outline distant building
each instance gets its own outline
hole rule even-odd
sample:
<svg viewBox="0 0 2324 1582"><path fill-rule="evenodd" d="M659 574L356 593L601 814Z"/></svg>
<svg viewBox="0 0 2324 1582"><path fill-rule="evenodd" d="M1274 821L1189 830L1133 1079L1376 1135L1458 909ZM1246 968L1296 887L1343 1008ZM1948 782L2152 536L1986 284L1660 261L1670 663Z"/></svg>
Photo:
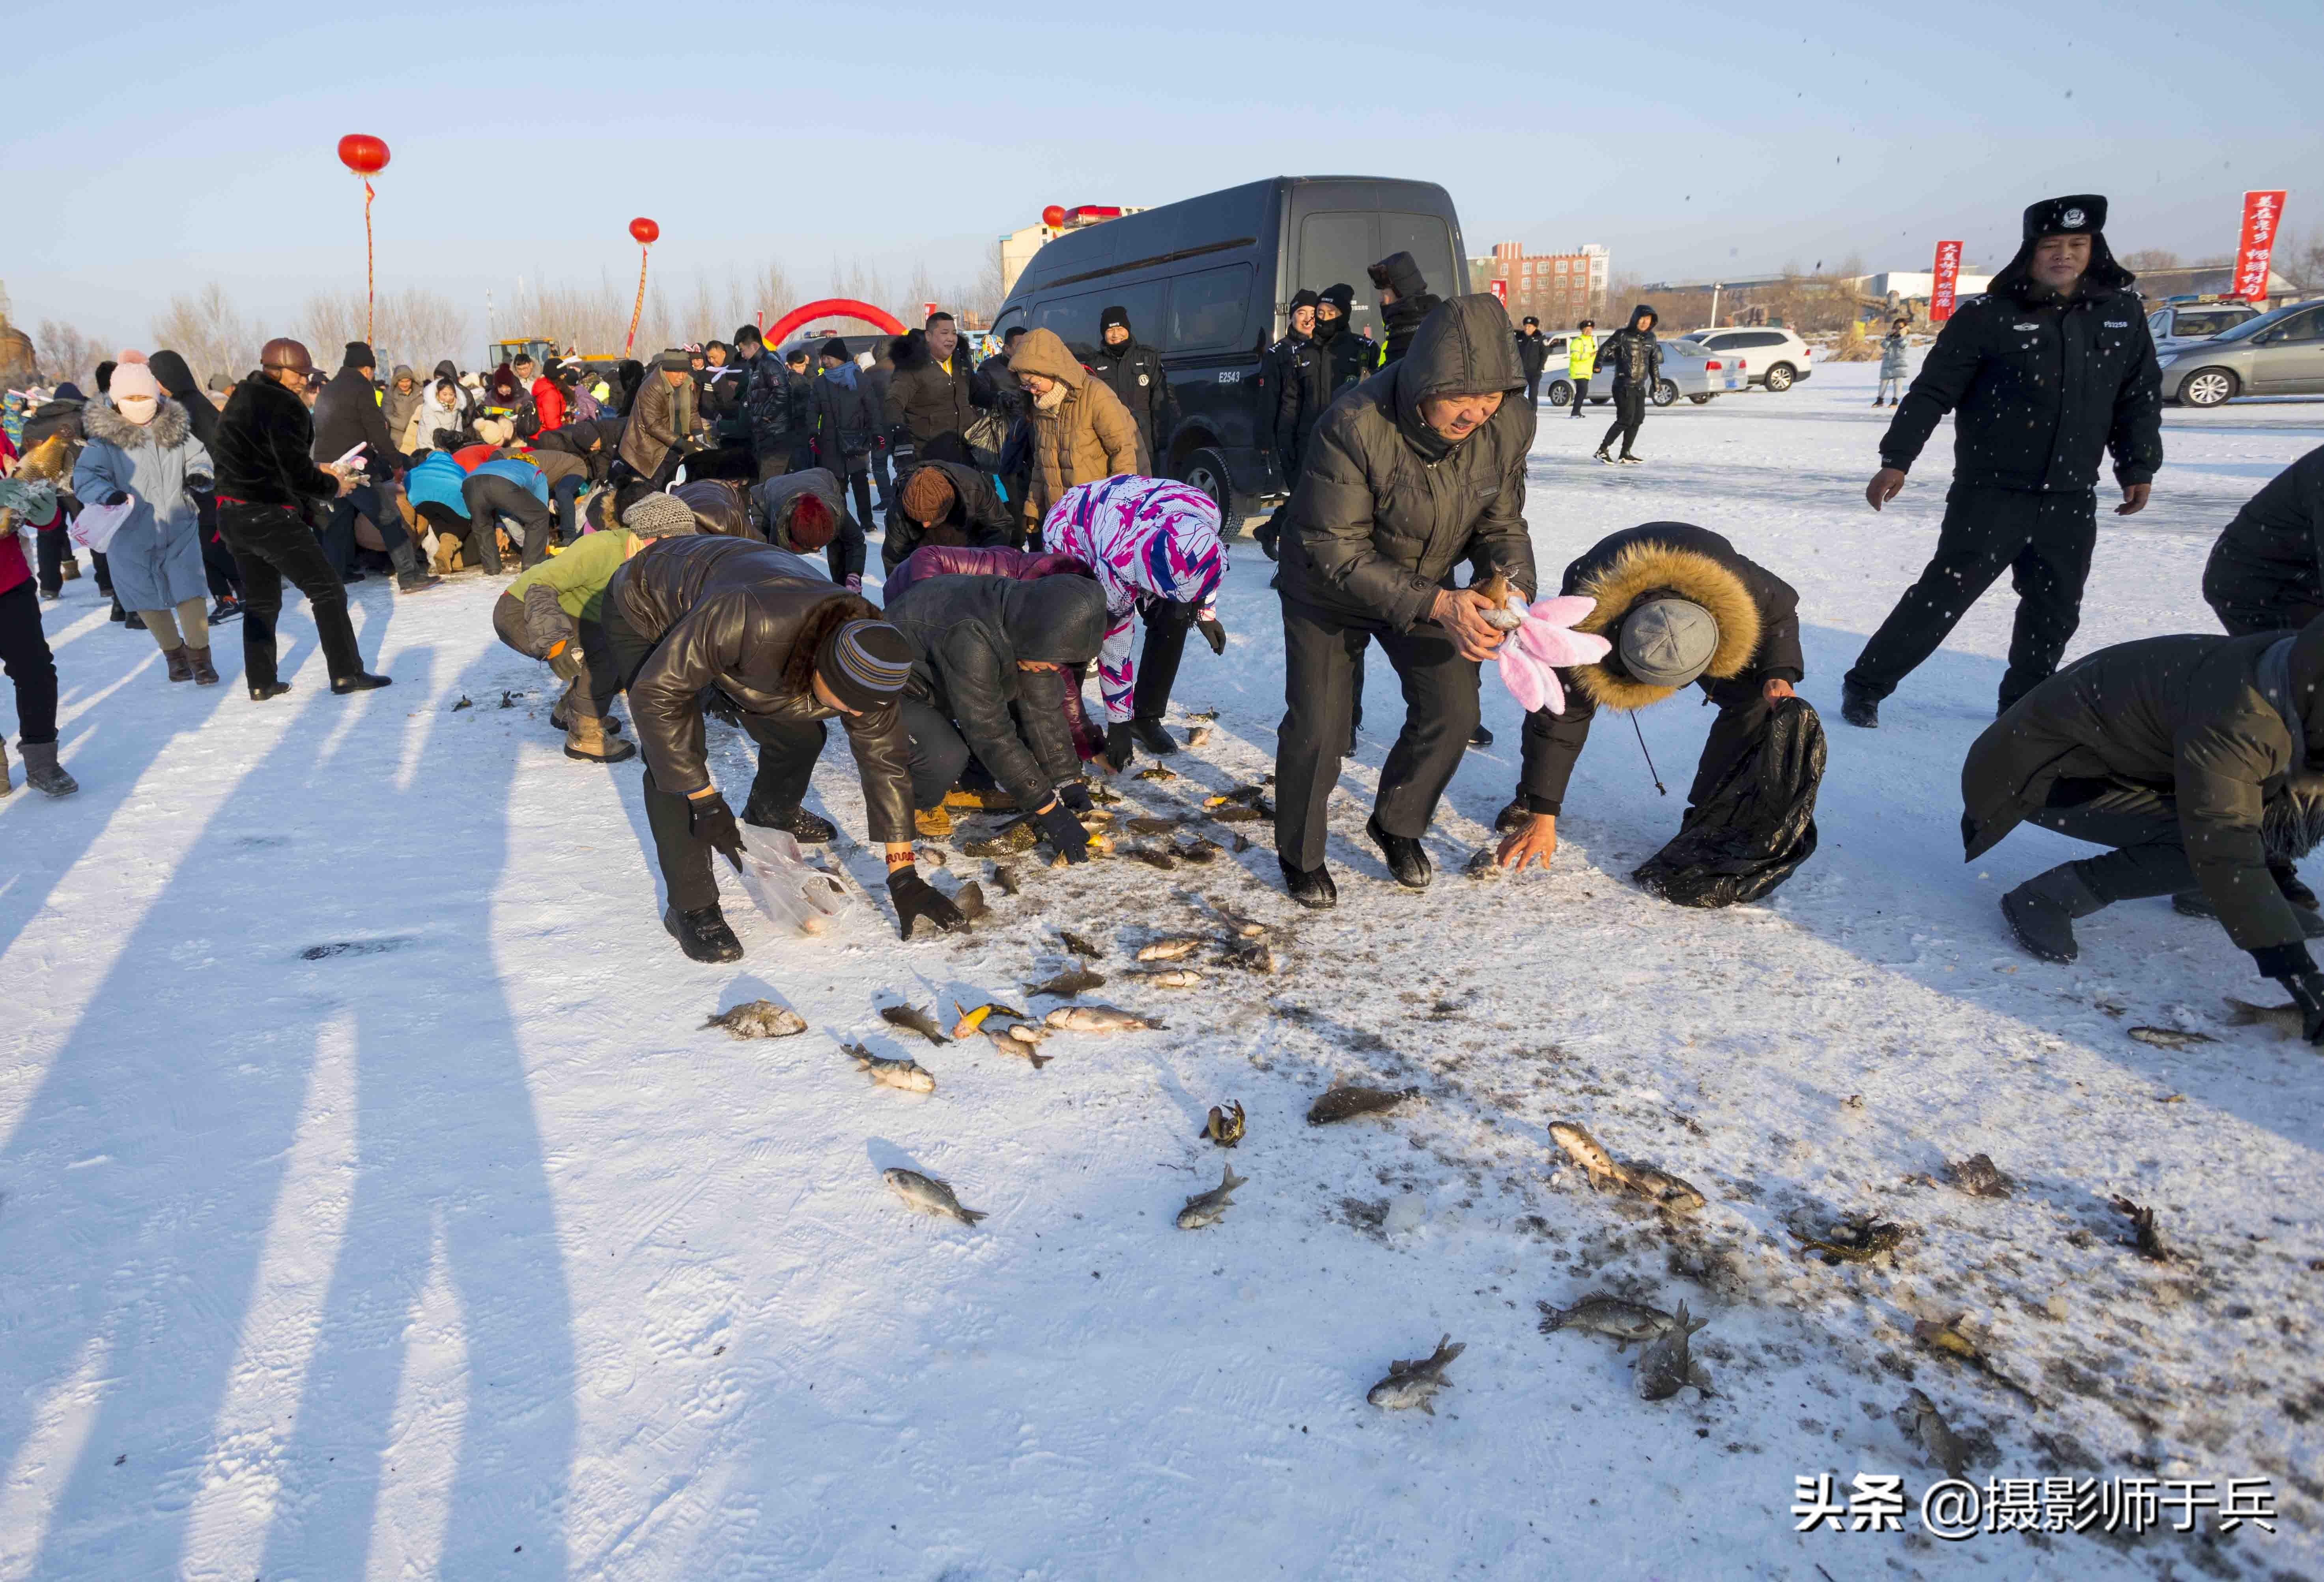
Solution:
<svg viewBox="0 0 2324 1582"><path fill-rule="evenodd" d="M1885 298L1893 295L1902 299L1928 299L1933 292L1934 278L1932 271L1890 271L1854 278L1850 282L1862 296ZM1956 287L1957 298L1962 299L1987 291L1992 279L1991 275L1964 271L1959 275Z"/></svg>
<svg viewBox="0 0 2324 1582"><path fill-rule="evenodd" d="M2170 297L2230 294L2235 290L2236 272L2232 264L2218 264L2139 271L2135 288L2150 305ZM2267 306L2299 300L2310 295L2280 272L2270 270Z"/></svg>
<svg viewBox="0 0 2324 1582"><path fill-rule="evenodd" d="M1141 207L1084 205L1067 209L1053 207L1053 211L1061 216L1061 223L1052 225L1046 216L1041 222L1000 237L1001 287L1004 297L1043 245L1069 230L1144 211Z"/></svg>
<svg viewBox="0 0 2324 1582"><path fill-rule="evenodd" d="M1609 269L1609 253L1602 244L1586 244L1572 252L1527 255L1519 242L1497 243L1489 257L1470 261L1472 290L1489 290L1494 279L1506 282L1506 306L1513 321L1535 316L1547 327L1566 327L1581 317L1602 314Z"/></svg>

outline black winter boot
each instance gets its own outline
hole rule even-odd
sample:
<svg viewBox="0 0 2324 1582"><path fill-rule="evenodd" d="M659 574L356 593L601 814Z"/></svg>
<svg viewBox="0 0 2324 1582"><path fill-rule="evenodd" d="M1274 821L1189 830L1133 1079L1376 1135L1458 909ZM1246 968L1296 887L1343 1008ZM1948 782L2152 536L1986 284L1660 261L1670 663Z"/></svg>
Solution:
<svg viewBox="0 0 2324 1582"><path fill-rule="evenodd" d="M1495 735L1480 722L1474 729L1469 740L1469 746L1478 748L1490 747L1495 744Z"/></svg>
<svg viewBox="0 0 2324 1582"><path fill-rule="evenodd" d="M441 585L443 579L431 574L420 564L416 548L408 536L389 555L395 571L398 591L406 593L423 592Z"/></svg>
<svg viewBox="0 0 2324 1582"><path fill-rule="evenodd" d="M1178 751L1178 745L1170 736L1157 718L1136 718L1130 723L1130 734L1139 746L1157 757L1166 756Z"/></svg>
<svg viewBox="0 0 2324 1582"><path fill-rule="evenodd" d="M2079 952L2071 924L2074 919L2094 914L2107 905L2085 883L2075 863L2061 865L2020 885L2002 897L2000 906L2018 942L2030 952L2046 961L2061 963L2074 961Z"/></svg>
<svg viewBox="0 0 2324 1582"><path fill-rule="evenodd" d="M1850 725L1867 729L1877 729L1879 724L1878 713L1881 699L1856 684L1844 681L1840 717Z"/></svg>
<svg viewBox="0 0 2324 1582"><path fill-rule="evenodd" d="M24 763L26 784L51 796L63 796L76 793L79 788L76 780L59 762L57 742L20 743Z"/></svg>
<svg viewBox="0 0 2324 1582"><path fill-rule="evenodd" d="M740 961L743 951L715 903L705 908L681 913L674 907L666 910L663 924L690 960L713 964Z"/></svg>
<svg viewBox="0 0 2324 1582"><path fill-rule="evenodd" d="M790 834L803 845L826 843L835 839L838 832L833 823L800 807L779 811L755 796L747 802L741 821L760 827L779 830Z"/></svg>
<svg viewBox="0 0 2324 1582"><path fill-rule="evenodd" d="M1278 862L1290 898L1305 907L1319 910L1335 908L1337 897L1335 884L1327 869L1320 865L1313 870L1302 870L1293 866L1288 860L1278 857Z"/></svg>
<svg viewBox="0 0 2324 1582"><path fill-rule="evenodd" d="M1366 832L1380 849L1395 878L1404 888L1416 890L1427 888L1433 878L1432 864L1420 840L1391 835L1381 827L1376 814L1367 823Z"/></svg>
<svg viewBox="0 0 2324 1582"><path fill-rule="evenodd" d="M2319 910L2317 894L2299 878L2295 868L2288 861L2272 861L2270 865L2270 871L2284 898L2298 908L2312 912Z"/></svg>

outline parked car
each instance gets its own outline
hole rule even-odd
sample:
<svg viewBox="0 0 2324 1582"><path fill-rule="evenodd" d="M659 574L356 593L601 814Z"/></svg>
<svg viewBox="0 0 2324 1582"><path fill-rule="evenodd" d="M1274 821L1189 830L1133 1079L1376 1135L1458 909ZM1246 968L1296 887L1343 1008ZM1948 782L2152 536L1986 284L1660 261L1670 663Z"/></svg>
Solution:
<svg viewBox="0 0 2324 1582"><path fill-rule="evenodd" d="M1159 351L1172 393L1172 427L1154 438L1157 467L1210 494L1229 524L1288 488L1271 455L1272 395L1257 382L1264 352L1287 333L1287 301L1298 290L1347 283L1356 287L1351 330L1379 329L1378 301L1365 273L1368 265L1399 251L1412 253L1433 291L1448 299L1469 290L1466 254L1453 203L1443 187L1432 183L1363 177L1276 177L1066 231L1047 243L1025 268L993 321L995 336L1016 326L1050 328L1087 361L1100 343L1098 316L1110 304L1125 307L1138 339Z"/></svg>
<svg viewBox="0 0 2324 1582"><path fill-rule="evenodd" d="M1697 345L1706 353L1739 354L1748 361L1751 370L1750 383L1778 393L1812 376L1812 349L1794 332L1785 328L1771 327L1696 330L1678 338Z"/></svg>
<svg viewBox="0 0 2324 1582"><path fill-rule="evenodd" d="M2218 336L2238 324L2260 316L2262 309L2239 298L2204 296L2168 299L2150 313L2148 322L2159 354L2166 354Z"/></svg>
<svg viewBox="0 0 2324 1582"><path fill-rule="evenodd" d="M1697 404L1705 404L1716 395L1743 391L1747 386L1746 360L1732 354L1713 355L1686 339L1661 341L1663 375L1648 397L1656 407L1668 407L1683 396ZM1545 371L1546 400L1554 408L1569 407L1575 391L1568 373L1567 350L1571 331L1551 337ZM1602 371L1592 375L1589 401L1603 406L1611 400L1612 377Z"/></svg>
<svg viewBox="0 0 2324 1582"><path fill-rule="evenodd" d="M2324 301L2288 305L2248 319L2213 337L2163 357L2162 385L2163 400L2201 408L2216 407L2236 396L2324 393Z"/></svg>

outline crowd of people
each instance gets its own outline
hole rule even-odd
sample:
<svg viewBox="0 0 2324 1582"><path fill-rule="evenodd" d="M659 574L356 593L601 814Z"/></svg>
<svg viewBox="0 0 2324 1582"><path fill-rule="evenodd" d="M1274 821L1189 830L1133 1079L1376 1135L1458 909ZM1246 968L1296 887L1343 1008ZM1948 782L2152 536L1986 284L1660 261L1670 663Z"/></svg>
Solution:
<svg viewBox="0 0 2324 1582"><path fill-rule="evenodd" d="M252 700L281 695L274 642L285 578L308 594L334 693L388 685L358 654L344 585L383 566L401 595L427 594L455 572L512 576L491 613L494 633L566 683L552 717L578 760L643 759L646 820L666 887L665 928L698 961L742 954L720 908L715 859L742 860L746 824L819 843L839 832L803 803L833 722L846 734L899 928L962 926L959 908L916 871L913 840L945 832L951 806L1014 809L1070 864L1087 860L1091 779L1180 748L1161 725L1190 631L1222 655L1226 528L1208 494L1156 474L1173 414L1162 359L1112 308L1093 348L1018 328L978 364L948 314L862 352L835 338L777 354L754 330L638 362L391 371L355 342L327 380L296 340L270 341L247 378L206 392L175 353L121 354L87 397L65 385L12 417L0 507L36 534L39 595L53 599L86 547L120 620L152 634L170 683L216 684L210 628L238 619ZM2324 919L2292 865L2322 834L2309 742L2324 743L2324 447L2251 500L2220 538L2201 590L2229 633L2118 644L2061 669L2094 547L2098 468L2110 454L2124 516L2144 508L2161 463L2159 368L2139 300L2105 244L2106 200L2082 194L2030 207L2017 257L1954 315L1908 382L1900 333L1883 345L1881 403L1901 387L1867 502L1893 501L1941 417L1955 418L1954 472L1934 556L1843 678L1842 718L1863 728L2006 567L2020 599L1997 713L1963 766L1964 847L1972 859L2027 821L2109 849L2015 886L2001 906L2019 943L2047 961L2075 958L2073 923L2116 901L2158 894L2220 924L2324 1034L2324 983L2307 951ZM1633 713L1694 686L1717 706L1681 831L1733 816L1731 790L1807 718L1797 590L1709 529L1648 520L1582 549L1545 599L1525 509L1542 358L1537 324L1514 328L1492 295L1437 298L1406 253L1371 267L1386 345L1351 332L1352 287L1299 292L1258 382L1287 500L1256 535L1278 566L1286 703L1275 772L1277 860L1293 900L1334 906L1324 810L1357 723L1365 651L1379 643L1406 704L1365 830L1397 883L1419 889L1434 877L1423 838L1479 722L1481 667L1546 656L1495 860L1509 869L1551 862L1573 768L1600 712ZM75 788L56 759L55 678L18 533L0 537L0 655L15 686L28 781L53 796ZM1616 415L1598 455L1627 459L1659 363L1653 308L1643 304L1605 340L1576 333L1571 376L1611 378ZM705 732L715 713L757 744L757 771L738 814L712 774ZM882 575L867 593L867 548L877 527ZM1093 668L1102 723L1083 701Z"/></svg>

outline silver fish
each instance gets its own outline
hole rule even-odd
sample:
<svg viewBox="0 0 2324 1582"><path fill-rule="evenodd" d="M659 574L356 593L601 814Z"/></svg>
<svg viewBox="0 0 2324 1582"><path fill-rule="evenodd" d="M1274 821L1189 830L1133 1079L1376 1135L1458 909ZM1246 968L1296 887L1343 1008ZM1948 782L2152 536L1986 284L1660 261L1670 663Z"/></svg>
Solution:
<svg viewBox="0 0 2324 1582"><path fill-rule="evenodd" d="M1672 1315L1654 1308L1594 1291L1583 1296L1570 1308L1560 1310L1545 1301L1536 1302L1544 1316L1538 1327L1544 1335L1569 1328L1616 1338L1619 1349L1634 1342L1649 1340L1668 1331L1674 1321Z"/></svg>
<svg viewBox="0 0 2324 1582"><path fill-rule="evenodd" d="M1416 1407L1434 1416L1433 1399L1438 1391L1452 1383L1445 1375L1446 1368L1465 1349L1465 1343L1452 1344L1448 1333L1441 1338L1434 1351L1427 1359L1391 1361L1388 1374L1367 1391L1367 1402L1386 1410L1404 1410Z"/></svg>
<svg viewBox="0 0 2324 1582"><path fill-rule="evenodd" d="M1138 950L1135 959L1140 962L1173 961L1180 961L1194 953L1206 943L1201 936L1187 935L1168 937L1152 942Z"/></svg>
<svg viewBox="0 0 2324 1582"><path fill-rule="evenodd" d="M1185 968L1172 967L1146 970L1134 974L1153 987L1180 989L1201 987L1204 980L1200 971Z"/></svg>
<svg viewBox="0 0 2324 1582"><path fill-rule="evenodd" d="M2127 1035L2133 1039L2163 1049L2177 1050L2218 1042L2210 1035L2198 1031L2148 1026L2136 1026L2127 1029Z"/></svg>
<svg viewBox="0 0 2324 1582"><path fill-rule="evenodd" d="M1951 1430L1930 1398L1917 1388L1911 1388L1901 1413L1909 1418L1911 1431L1930 1459L1943 1469L1950 1477L1960 1478L1968 1463L1967 1449Z"/></svg>
<svg viewBox="0 0 2324 1582"><path fill-rule="evenodd" d="M1993 1198L2008 1198L2016 1185L2013 1179L1997 1166L1987 1154L1979 1153L1958 1163L1947 1163L1942 1173L1949 1183L1972 1196Z"/></svg>
<svg viewBox="0 0 2324 1582"><path fill-rule="evenodd" d="M947 1183L908 1169L890 1168L882 1172L882 1178L890 1190L909 1207L929 1215L950 1218L971 1227L988 1216L985 1212L970 1209L961 1205Z"/></svg>
<svg viewBox="0 0 2324 1582"><path fill-rule="evenodd" d="M1006 1035L1013 1040L1028 1044L1038 1045L1051 1035L1052 1030L1038 1024L1021 1022L1013 1025L1006 1029Z"/></svg>
<svg viewBox="0 0 2324 1582"><path fill-rule="evenodd" d="M1076 963L1051 979L1030 987L1028 992L1033 995L1057 998L1070 998L1088 989L1102 986L1106 980L1102 975L1087 970Z"/></svg>
<svg viewBox="0 0 2324 1582"><path fill-rule="evenodd" d="M2264 1026L2282 1036L2298 1037L2304 1032L2302 1015L2297 1003L2264 1007L2227 996L2226 1003L2231 1012L2227 1019L2230 1026Z"/></svg>
<svg viewBox="0 0 2324 1582"><path fill-rule="evenodd" d="M1227 945L1220 959L1222 963L1263 975L1272 975L1277 970L1278 963L1275 952L1264 938L1240 939Z"/></svg>
<svg viewBox="0 0 2324 1582"><path fill-rule="evenodd" d="M1056 1057L1038 1053L1038 1046L1030 1041L1015 1038L1012 1032L991 1032L987 1035L988 1040L996 1051L1007 1056L1028 1061L1037 1071Z"/></svg>
<svg viewBox="0 0 2324 1582"><path fill-rule="evenodd" d="M1642 1400L1657 1401L1668 1398L1691 1383L1708 1393L1708 1378L1691 1359L1690 1336L1707 1323L1707 1320L1690 1320L1686 1303L1681 1301L1667 1329L1646 1343L1636 1366L1634 1379L1637 1393Z"/></svg>
<svg viewBox="0 0 2324 1582"><path fill-rule="evenodd" d="M1581 1122L1553 1122L1548 1128L1552 1140L1585 1171L1593 1191L1606 1185L1627 1186L1628 1174Z"/></svg>
<svg viewBox="0 0 2324 1582"><path fill-rule="evenodd" d="M741 1003L706 1020L702 1027L720 1026L738 1040L789 1036L807 1031L807 1023L793 1011L762 998Z"/></svg>
<svg viewBox="0 0 2324 1582"><path fill-rule="evenodd" d="M918 1007L907 1005L881 1007L879 1013L881 1018L891 1025L919 1034L933 1044L943 1044L948 1041L933 1017Z"/></svg>
<svg viewBox="0 0 2324 1582"><path fill-rule="evenodd" d="M1060 1007L1049 1012L1044 1019L1045 1026L1055 1030L1090 1034L1099 1034L1157 1028L1163 1026L1159 1021L1148 1019L1113 1007L1094 1005Z"/></svg>
<svg viewBox="0 0 2324 1582"><path fill-rule="evenodd" d="M1224 906L1213 904L1213 909L1222 921L1238 936L1244 939L1262 938L1268 932L1267 925L1256 919Z"/></svg>
<svg viewBox="0 0 2324 1582"><path fill-rule="evenodd" d="M1218 1223L1231 1205L1231 1192L1241 1185L1248 1183L1248 1178L1237 1177L1229 1164L1222 1171L1220 1186L1187 1198L1175 1222L1180 1229L1194 1229Z"/></svg>
<svg viewBox="0 0 2324 1582"><path fill-rule="evenodd" d="M1070 931L1060 929L1059 934L1062 942L1070 952L1092 960L1101 960L1105 952L1098 945Z"/></svg>
<svg viewBox="0 0 2324 1582"><path fill-rule="evenodd" d="M874 1055L864 1046L844 1044L843 1050L855 1061L860 1070L868 1073L877 1084L913 1092L932 1092L936 1087L935 1077L911 1059L890 1060Z"/></svg>
<svg viewBox="0 0 2324 1582"><path fill-rule="evenodd" d="M1191 749L1199 749L1207 745L1213 733L1211 726L1207 724L1199 724L1189 729L1186 733L1186 746Z"/></svg>

